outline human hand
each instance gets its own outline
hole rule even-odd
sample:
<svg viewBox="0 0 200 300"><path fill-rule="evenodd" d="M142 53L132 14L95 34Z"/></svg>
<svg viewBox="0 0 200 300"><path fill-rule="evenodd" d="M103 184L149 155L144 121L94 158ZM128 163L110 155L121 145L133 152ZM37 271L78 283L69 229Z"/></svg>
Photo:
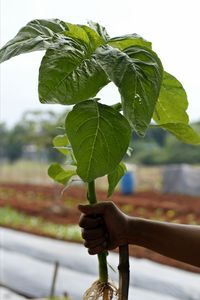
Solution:
<svg viewBox="0 0 200 300"><path fill-rule="evenodd" d="M122 212L113 202L106 201L92 205L79 205L78 207L82 214L80 218L79 225L82 229L82 236L85 241L84 244L88 249L89 254L97 254L105 250L111 250L117 247L128 243L128 221L129 217Z"/></svg>

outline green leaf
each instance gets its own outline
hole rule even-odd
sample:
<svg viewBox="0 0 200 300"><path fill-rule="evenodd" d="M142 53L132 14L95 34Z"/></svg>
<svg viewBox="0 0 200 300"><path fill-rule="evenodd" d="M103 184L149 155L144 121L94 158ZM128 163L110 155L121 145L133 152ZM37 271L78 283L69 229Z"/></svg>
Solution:
<svg viewBox="0 0 200 300"><path fill-rule="evenodd" d="M57 163L52 163L48 169L48 175L55 181L65 185L68 183L72 176L76 175L76 171L74 170L65 170Z"/></svg>
<svg viewBox="0 0 200 300"><path fill-rule="evenodd" d="M73 110L68 115L66 119L66 131L77 161L77 173L85 182L89 182L98 177L108 174L114 170L120 162L125 154L128 147L131 134L131 129L126 119L122 115L112 108L106 105L104 105L92 100L88 100L74 106Z"/></svg>
<svg viewBox="0 0 200 300"><path fill-rule="evenodd" d="M150 49L152 48L152 44L144 39L140 36L136 34L128 34L130 35L119 36L121 37L116 37L109 39L108 44L113 47L116 48L117 48L122 51L129 47L134 46L140 46L145 47Z"/></svg>
<svg viewBox="0 0 200 300"><path fill-rule="evenodd" d="M188 107L188 102L186 93L182 85L175 77L170 74L166 72L164 72L163 80L160 92L158 102L157 100L156 108L154 113L153 118L157 124L174 123L183 123L188 124L189 120L188 116L186 112L186 111Z"/></svg>
<svg viewBox="0 0 200 300"><path fill-rule="evenodd" d="M109 174L108 175L108 179L109 187L107 196L110 197L113 193L115 188L120 180L127 170L125 164L121 162L114 171Z"/></svg>
<svg viewBox="0 0 200 300"><path fill-rule="evenodd" d="M98 92L103 86L107 85L109 81L106 74L97 62L95 58L84 44L67 37L66 37L57 49L48 49L42 60L39 72L39 95L41 103L57 103L66 105L73 104L95 97Z"/></svg>
<svg viewBox="0 0 200 300"><path fill-rule="evenodd" d="M112 105L111 106L111 107L119 112L122 111L122 104L121 103L117 103Z"/></svg>
<svg viewBox="0 0 200 300"><path fill-rule="evenodd" d="M67 27L68 27L68 31L65 32L65 35L74 39L76 39L81 42L84 42L85 44L89 44L90 42L89 38L85 30L78 25L69 23L66 23Z"/></svg>
<svg viewBox="0 0 200 300"><path fill-rule="evenodd" d="M16 36L8 42L5 46L0 49L0 63L20 54L29 52L34 51L48 49L52 45L56 43L55 35L63 32L68 30L67 25L63 22L57 19L50 19L45 20L41 19L42 20L34 20L30 22L18 32Z"/></svg>
<svg viewBox="0 0 200 300"><path fill-rule="evenodd" d="M65 155L69 154L70 152L67 148L68 145L69 147L69 142L66 134L62 135L56 135L58 136L54 137L53 142L54 147L60 152L64 154Z"/></svg>
<svg viewBox="0 0 200 300"><path fill-rule="evenodd" d="M90 48L93 50L91 51L95 51L97 47L98 47L104 44L105 42L103 38L91 28L85 25L80 25L82 29L83 28L87 34L88 35Z"/></svg>
<svg viewBox="0 0 200 300"><path fill-rule="evenodd" d="M167 123L165 124L160 124L159 126L163 128L173 134L178 139L185 143L196 145L199 145L200 143L200 136L189 124L179 123Z"/></svg>
<svg viewBox="0 0 200 300"><path fill-rule="evenodd" d="M108 41L110 37L109 36L105 28L106 27L104 27L98 23L91 21L89 21L88 24L90 28L97 32L100 37L106 42Z"/></svg>
<svg viewBox="0 0 200 300"><path fill-rule="evenodd" d="M86 44L91 53L95 51L97 47L104 44L105 43L104 41L99 35L96 31L85 25L76 25L74 24L66 23L68 27L69 30L65 32L65 35L74 39L78 40L78 41Z"/></svg>
<svg viewBox="0 0 200 300"><path fill-rule="evenodd" d="M127 48L124 53L117 49L109 46L102 46L97 49L97 60L107 74L111 81L115 83L118 88L121 95L124 115L128 120L131 126L139 135L143 136L148 127L152 117L158 97L162 80L162 71L163 71L161 63L159 59L155 53L149 49L138 47L140 46Z"/></svg>

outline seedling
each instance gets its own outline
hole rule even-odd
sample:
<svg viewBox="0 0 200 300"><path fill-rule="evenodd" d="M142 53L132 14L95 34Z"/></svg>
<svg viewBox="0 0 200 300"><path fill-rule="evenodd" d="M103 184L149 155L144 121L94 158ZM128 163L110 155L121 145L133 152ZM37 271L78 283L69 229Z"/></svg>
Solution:
<svg viewBox="0 0 200 300"><path fill-rule="evenodd" d="M128 150L131 135L133 130L139 135L143 137L153 118L155 126L159 126L172 133L179 139L187 143L200 144L200 136L190 127L186 110L188 104L186 94L180 82L170 74L164 71L162 64L156 53L152 49L152 44L136 34L132 34L111 38L104 27L91 21L88 26L71 24L55 19L50 20L33 20L20 30L17 35L0 50L0 63L22 53L40 50L46 50L39 69L39 98L41 103L58 103L64 105L75 105L66 118L64 135L56 137L53 142L55 147L67 157L68 166L64 168L57 164L52 164L49 169L49 175L58 182L66 186L73 177L77 174L88 186L87 198L90 204L96 203L95 184L95 179L106 175L108 179L108 197L111 196L117 184L126 171L122 160ZM107 252L98 254L99 264L99 278L85 294L84 299L112 299L117 289L108 281L107 262ZM118 296L120 300L128 299L129 272L127 268L128 264L128 245L120 246L120 267L119 291ZM118 88L121 101L112 106L102 104L100 98L94 98L100 90L112 81Z"/></svg>

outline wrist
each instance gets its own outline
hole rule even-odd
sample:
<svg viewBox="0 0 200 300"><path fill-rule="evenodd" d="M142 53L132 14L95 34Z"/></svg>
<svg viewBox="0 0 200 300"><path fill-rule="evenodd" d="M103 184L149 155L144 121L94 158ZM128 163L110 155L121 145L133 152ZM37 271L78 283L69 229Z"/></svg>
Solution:
<svg viewBox="0 0 200 300"><path fill-rule="evenodd" d="M143 230L145 220L140 218L134 217L127 217L127 230L126 234L127 238L127 243L130 244L138 245L142 245L143 237L144 228Z"/></svg>

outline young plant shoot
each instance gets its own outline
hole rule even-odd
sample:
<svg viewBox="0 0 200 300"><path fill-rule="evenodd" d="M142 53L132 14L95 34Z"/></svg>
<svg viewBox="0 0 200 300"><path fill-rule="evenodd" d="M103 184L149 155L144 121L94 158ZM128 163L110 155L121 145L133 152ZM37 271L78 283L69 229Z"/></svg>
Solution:
<svg viewBox="0 0 200 300"><path fill-rule="evenodd" d="M64 135L57 136L53 141L54 146L67 157L68 166L63 167L56 163L49 167L48 173L54 180L66 186L76 174L88 185L87 198L91 205L97 202L95 190L95 179L106 175L108 179L108 198L112 195L117 184L126 171L122 160L128 149L132 132L134 131L140 136L144 136L153 118L155 126L160 126L174 135L185 143L200 144L200 137L189 124L189 119L186 111L188 103L186 94L180 82L170 74L163 70L162 64L156 53L152 49L152 44L136 34L132 34L111 38L104 27L94 22L89 22L87 26L72 24L56 19L48 20L34 20L30 22L18 32L16 36L0 49L0 63L17 55L33 51L46 50L39 69L39 82L38 87L40 103L74 105L72 110L68 114L66 118ZM99 265L99 279L86 292L83 299L110 299L114 297L121 300L128 299L128 290L129 280L127 267L128 263L128 245L120 246L120 266L119 292L108 280L107 261L107 250L98 255ZM100 98L94 98L100 90L112 81L118 88L121 101L112 106L102 104Z"/></svg>

